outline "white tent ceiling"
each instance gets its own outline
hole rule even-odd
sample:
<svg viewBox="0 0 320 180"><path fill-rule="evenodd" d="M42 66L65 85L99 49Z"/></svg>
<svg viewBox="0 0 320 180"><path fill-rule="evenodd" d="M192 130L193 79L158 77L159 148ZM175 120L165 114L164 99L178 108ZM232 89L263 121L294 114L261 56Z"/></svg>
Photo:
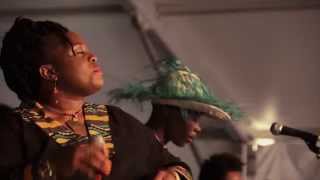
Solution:
<svg viewBox="0 0 320 180"><path fill-rule="evenodd" d="M320 86L318 82L320 75L319 66L320 48L320 3L316 0L305 1L301 0L248 0L239 2L234 0L222 1L216 1L202 0L197 2L189 0L131 0L130 7L134 8L141 19L144 27L149 28L156 32L173 52L187 65L202 78L217 95L230 100L238 104L246 114L240 123L235 124L256 137L267 137L271 136L268 130L271 122L278 121L291 126L308 130L320 134L320 128L317 111L320 106ZM139 79L146 73L141 73L150 62L138 36L120 5L126 4L126 1L97 0L93 1L77 0L60 1L28 0L21 1L13 0L2 0L0 8L0 38L12 23L15 16L22 15L30 16L35 18L56 20L79 32L87 39L90 46L102 60L102 65L106 72L107 85L100 94L90 99L99 102L105 102L105 92L115 87L121 86L133 79ZM13 94L6 89L3 80L0 84L0 101L12 105L17 105L17 101ZM143 121L147 118L149 114L141 113L139 109L128 104L120 105ZM174 150L189 162L194 163L194 157L190 157L190 151ZM199 141L195 143L201 147L208 142ZM191 165L197 175L199 168ZM200 154L204 154L209 149L204 148ZM266 171L259 174L260 179L264 175ZM288 139L280 139L286 142ZM264 162L259 158L260 163ZM272 152L266 150L262 152Z"/></svg>

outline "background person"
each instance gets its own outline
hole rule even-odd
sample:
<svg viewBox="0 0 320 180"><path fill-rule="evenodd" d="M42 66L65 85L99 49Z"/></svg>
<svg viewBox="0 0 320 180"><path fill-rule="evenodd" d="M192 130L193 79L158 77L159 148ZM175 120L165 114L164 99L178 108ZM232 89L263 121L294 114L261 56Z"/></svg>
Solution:
<svg viewBox="0 0 320 180"><path fill-rule="evenodd" d="M159 142L164 145L171 141L176 145L181 147L192 142L195 137L202 131L199 122L200 116L205 115L214 119L227 120L231 120L231 117L235 118L240 117L241 113L239 109L235 105L226 102L213 95L206 86L196 74L192 73L188 67L182 65L180 61L174 58L163 59L159 64L159 68L160 72L156 78L136 84L130 84L124 88L117 88L108 93L112 96L111 100L116 102L125 99L141 103L145 101L151 102L152 106L152 113L146 125L153 130L154 135Z"/></svg>
<svg viewBox="0 0 320 180"><path fill-rule="evenodd" d="M213 155L207 160L202 164L200 173L199 178L199 180L240 180L242 179L241 174L243 164L240 159L236 156L232 154L228 153L220 153L222 154L217 154Z"/></svg>

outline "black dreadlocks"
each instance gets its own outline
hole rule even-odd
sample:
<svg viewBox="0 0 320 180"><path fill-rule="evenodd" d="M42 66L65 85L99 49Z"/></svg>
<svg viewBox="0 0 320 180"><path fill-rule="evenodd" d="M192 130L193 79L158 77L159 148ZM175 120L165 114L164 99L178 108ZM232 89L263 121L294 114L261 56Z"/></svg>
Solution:
<svg viewBox="0 0 320 180"><path fill-rule="evenodd" d="M18 98L23 101L28 100L34 100L39 95L40 81L39 67L47 62L45 48L50 40L49 37L55 37L64 44L70 44L66 34L69 30L65 27L55 22L49 21L35 21L21 17L17 17L14 24L4 36L0 57L0 64L8 87L17 94Z"/></svg>

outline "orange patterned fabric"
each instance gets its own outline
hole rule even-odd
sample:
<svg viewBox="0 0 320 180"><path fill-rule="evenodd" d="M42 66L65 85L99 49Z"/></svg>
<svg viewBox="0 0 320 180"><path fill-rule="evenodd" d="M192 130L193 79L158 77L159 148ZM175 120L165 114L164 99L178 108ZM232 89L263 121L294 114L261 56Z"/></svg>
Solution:
<svg viewBox="0 0 320 180"><path fill-rule="evenodd" d="M35 103L31 104L24 104L17 108L16 112L20 114L23 120L28 121L28 122L32 121L38 126L51 138L57 143L64 146L75 144L87 141L89 137L76 134L73 130L56 119L52 119L44 116L44 113L42 107L39 103ZM106 145L111 153L112 156L115 152L114 149L114 145L112 141L112 137L109 122L109 117L107 107L104 105L91 104L85 103L83 107L83 110L85 118L85 124L87 128L89 136L95 136L99 135L103 137Z"/></svg>

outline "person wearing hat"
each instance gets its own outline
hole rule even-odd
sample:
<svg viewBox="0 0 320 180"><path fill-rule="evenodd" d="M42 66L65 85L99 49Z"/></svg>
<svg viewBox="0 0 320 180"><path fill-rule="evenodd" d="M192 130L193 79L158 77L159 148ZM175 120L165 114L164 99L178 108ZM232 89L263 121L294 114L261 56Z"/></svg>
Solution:
<svg viewBox="0 0 320 180"><path fill-rule="evenodd" d="M150 101L152 105L152 113L146 125L153 130L155 138L164 146L170 141L176 145L181 147L189 143L201 132L201 128L199 124L200 117L204 115L214 119L228 120L242 116L240 111L235 105L223 101L212 94L206 86L196 74L192 73L188 67L182 65L180 61L174 58L170 58L160 62L159 67L159 72L158 77L150 81L145 81L135 84L130 84L124 88L117 88L110 91L111 101L116 102L125 99L140 103L146 101Z"/></svg>

